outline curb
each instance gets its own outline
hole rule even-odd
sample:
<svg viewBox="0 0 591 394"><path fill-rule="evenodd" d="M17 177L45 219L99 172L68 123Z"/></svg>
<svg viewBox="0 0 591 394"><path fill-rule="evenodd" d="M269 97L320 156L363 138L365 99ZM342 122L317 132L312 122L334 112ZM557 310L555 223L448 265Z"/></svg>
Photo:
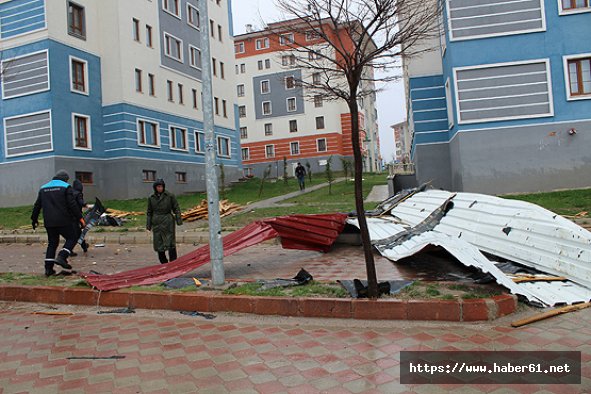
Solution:
<svg viewBox="0 0 591 394"><path fill-rule="evenodd" d="M288 316L380 320L426 320L467 322L476 321L490 321L514 312L517 307L517 296L508 294L492 297L488 299L476 299L452 301L438 300L371 300L327 298L256 297L219 295L206 292L202 294L146 292L138 291L133 292L122 290L103 292L91 289L41 286L33 287L13 285L0 285L0 301L10 301L116 307L126 307L142 309L157 309L181 311L222 312L230 312Z"/></svg>

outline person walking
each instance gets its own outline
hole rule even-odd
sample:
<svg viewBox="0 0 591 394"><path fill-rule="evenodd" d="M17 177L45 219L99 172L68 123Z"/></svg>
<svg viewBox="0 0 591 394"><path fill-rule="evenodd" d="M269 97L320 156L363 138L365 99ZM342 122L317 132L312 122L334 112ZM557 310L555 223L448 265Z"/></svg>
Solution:
<svg viewBox="0 0 591 394"><path fill-rule="evenodd" d="M300 190L305 190L305 181L306 171L299 161L295 169L295 174L298 180Z"/></svg>
<svg viewBox="0 0 591 394"><path fill-rule="evenodd" d="M158 179L153 184L154 193L148 198L147 217L146 229L153 232L153 248L158 254L160 263L164 264L177 259L177 255L175 235L175 220L177 225L182 225L182 220L179 206L175 196L171 193L165 190L165 183L163 179ZM167 249L169 254L169 258L167 261L166 254Z"/></svg>
<svg viewBox="0 0 591 394"><path fill-rule="evenodd" d="M84 199L83 190L83 185L81 181L77 179L75 179L72 186L74 198L75 198L77 205L81 213L82 213L84 209L87 205ZM74 223L74 228L76 235L77 242L82 232L82 228L76 223ZM84 240L81 245L84 253L86 253L89 247L88 243ZM76 255L75 253L71 253L72 256Z"/></svg>
<svg viewBox="0 0 591 394"><path fill-rule="evenodd" d="M67 259L70 255L76 243L76 234L71 222L74 220L82 227L86 226L80 210L75 200L72 187L67 183L69 176L66 171L60 170L51 181L45 184L40 188L37 199L34 205L31 217L33 230L39 225L38 219L41 209L43 212L44 226L47 233L48 243L44 262L46 276L55 275L54 263L66 269L72 269L72 266L68 263ZM56 252L61 235L66 241L56 258Z"/></svg>

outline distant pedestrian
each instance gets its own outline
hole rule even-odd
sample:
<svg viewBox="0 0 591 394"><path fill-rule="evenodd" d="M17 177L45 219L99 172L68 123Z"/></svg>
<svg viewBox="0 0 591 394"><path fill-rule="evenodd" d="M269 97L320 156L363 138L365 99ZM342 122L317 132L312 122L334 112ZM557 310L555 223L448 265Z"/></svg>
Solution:
<svg viewBox="0 0 591 394"><path fill-rule="evenodd" d="M67 183L69 176L66 171L60 170L51 181L42 186L39 191L37 199L34 205L31 217L33 230L39 225L38 219L41 209L43 212L44 226L47 232L48 242L45 259L45 275L50 276L56 274L53 268L56 263L67 270L73 268L67 261L76 243L76 234L71 222L75 220L80 226L84 227L85 223L74 197L72 187ZM63 246L56 258L56 252L59 242L60 235L66 240Z"/></svg>
<svg viewBox="0 0 591 394"><path fill-rule="evenodd" d="M147 217L147 221L146 226L147 230L153 232L153 246L158 255L160 263L164 264L177 259L177 255L175 235L175 220L177 225L182 225L182 220L179 206L175 196L171 193L165 190L165 182L161 179L157 179L153 185L154 193L148 198ZM167 261L166 254L167 249L169 253L169 258Z"/></svg>
<svg viewBox="0 0 591 394"><path fill-rule="evenodd" d="M298 163L295 169L295 174L298 180L300 190L305 190L305 182L306 170L298 161Z"/></svg>
<svg viewBox="0 0 591 394"><path fill-rule="evenodd" d="M81 212L81 214L87 205L84 199L83 188L83 184L79 179L74 180L72 187L73 191L74 197L76 201L77 205ZM82 228L77 224L79 223L74 223L74 229L76 233L76 240L79 239L82 232ZM88 245L86 241L82 241L81 247L85 254L88 249ZM72 255L76 255L74 252Z"/></svg>

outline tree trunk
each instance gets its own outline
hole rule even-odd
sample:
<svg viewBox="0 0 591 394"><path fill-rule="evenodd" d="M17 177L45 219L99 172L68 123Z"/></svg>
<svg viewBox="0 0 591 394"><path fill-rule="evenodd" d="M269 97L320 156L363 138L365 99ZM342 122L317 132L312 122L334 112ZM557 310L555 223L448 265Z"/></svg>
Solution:
<svg viewBox="0 0 591 394"><path fill-rule="evenodd" d="M350 109L351 117L352 142L354 158L354 175L355 203L360 230L365 259L368 284L368 297L374 299L378 298L378 291L377 278L371 243L364 209L362 187L362 180L363 174L361 150L359 138L359 112L356 97L352 96L348 104Z"/></svg>

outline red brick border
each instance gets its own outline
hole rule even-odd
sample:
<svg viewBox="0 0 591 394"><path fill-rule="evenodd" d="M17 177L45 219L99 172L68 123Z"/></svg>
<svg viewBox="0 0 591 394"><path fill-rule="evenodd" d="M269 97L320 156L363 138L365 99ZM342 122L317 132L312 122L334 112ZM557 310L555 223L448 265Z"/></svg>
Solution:
<svg viewBox="0 0 591 394"><path fill-rule="evenodd" d="M32 287L13 285L0 285L0 301L17 301L56 304L94 305L114 307L130 307L144 309L157 309L185 311L218 312L218 311L290 316L368 319L464 321L475 321L492 320L514 312L517 307L517 297L509 294L493 297L489 299L476 299L452 301L436 300L376 300L324 298L257 297L220 295L209 292L189 293L128 291L124 290L105 292L81 288L43 287Z"/></svg>

